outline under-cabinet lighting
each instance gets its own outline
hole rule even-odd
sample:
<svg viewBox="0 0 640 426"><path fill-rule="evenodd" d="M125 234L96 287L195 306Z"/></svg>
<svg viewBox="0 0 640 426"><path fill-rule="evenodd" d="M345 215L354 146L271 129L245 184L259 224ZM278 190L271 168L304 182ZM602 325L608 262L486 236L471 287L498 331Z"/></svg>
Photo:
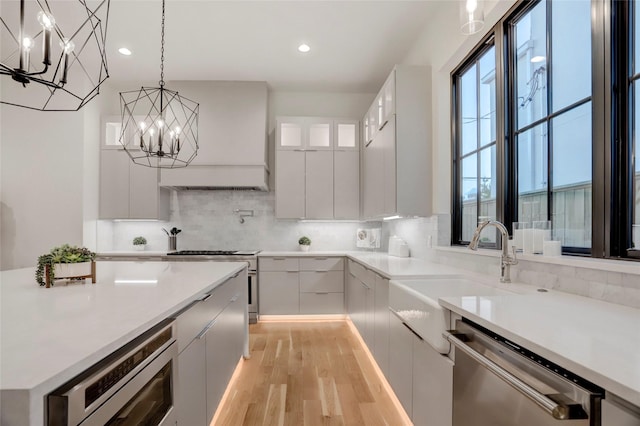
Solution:
<svg viewBox="0 0 640 426"><path fill-rule="evenodd" d="M126 56L129 56L133 53L129 49L125 47L122 47L118 49L118 51L119 53Z"/></svg>
<svg viewBox="0 0 640 426"><path fill-rule="evenodd" d="M153 219L113 219L113 222L158 222L161 220Z"/></svg>
<svg viewBox="0 0 640 426"><path fill-rule="evenodd" d="M383 219L384 221L388 221L392 220L399 219L402 217L398 215L393 215L395 216L384 217Z"/></svg>

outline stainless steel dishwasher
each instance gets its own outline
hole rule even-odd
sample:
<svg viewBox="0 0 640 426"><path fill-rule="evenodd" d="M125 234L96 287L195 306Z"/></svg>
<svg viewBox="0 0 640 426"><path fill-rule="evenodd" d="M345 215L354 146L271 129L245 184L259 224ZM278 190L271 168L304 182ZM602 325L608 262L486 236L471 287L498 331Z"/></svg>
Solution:
<svg viewBox="0 0 640 426"><path fill-rule="evenodd" d="M496 334L465 319L456 321L456 329L444 334L455 348L455 360L453 384L453 426L536 426L561 425L600 426L602 389Z"/></svg>

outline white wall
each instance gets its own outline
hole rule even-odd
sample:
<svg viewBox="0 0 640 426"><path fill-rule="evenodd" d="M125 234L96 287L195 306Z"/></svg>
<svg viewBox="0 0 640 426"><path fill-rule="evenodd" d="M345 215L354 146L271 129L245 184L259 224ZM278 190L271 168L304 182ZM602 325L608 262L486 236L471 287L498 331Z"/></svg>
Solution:
<svg viewBox="0 0 640 426"><path fill-rule="evenodd" d="M0 105L0 142L2 146L0 202L1 206L1 220L0 229L2 252L0 260L0 270L36 265L38 255L48 252L54 246L66 243L78 245L83 244L83 160L84 112L43 112L5 105ZM22 90L21 86L4 77L1 83L3 92Z"/></svg>

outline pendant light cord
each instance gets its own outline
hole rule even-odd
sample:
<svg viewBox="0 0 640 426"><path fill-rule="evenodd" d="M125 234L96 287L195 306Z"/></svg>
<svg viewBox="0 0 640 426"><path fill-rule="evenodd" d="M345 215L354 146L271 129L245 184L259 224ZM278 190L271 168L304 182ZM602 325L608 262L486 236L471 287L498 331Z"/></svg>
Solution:
<svg viewBox="0 0 640 426"><path fill-rule="evenodd" d="M161 67L160 65L161 71L161 77L159 83L161 89L164 85L164 55L165 33L165 0L162 0L162 12L161 35Z"/></svg>

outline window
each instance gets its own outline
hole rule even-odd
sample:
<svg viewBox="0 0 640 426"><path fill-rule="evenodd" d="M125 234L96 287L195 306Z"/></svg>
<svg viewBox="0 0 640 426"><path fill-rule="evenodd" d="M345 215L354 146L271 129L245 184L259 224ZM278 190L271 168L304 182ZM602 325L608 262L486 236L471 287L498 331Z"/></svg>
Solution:
<svg viewBox="0 0 640 426"><path fill-rule="evenodd" d="M515 113L513 136L517 158L517 217L519 222L551 220L554 237L562 241L564 248L591 249L592 177L591 66L591 0L540 2L510 22L509 55L515 71L512 103Z"/></svg>
<svg viewBox="0 0 640 426"><path fill-rule="evenodd" d="M495 46L490 45L469 62L467 67L457 76L459 125L457 130L460 137L460 145L456 153L456 162L459 166L460 179L457 191L461 213L462 241L469 241L479 221L496 219L496 67Z"/></svg>
<svg viewBox="0 0 640 426"><path fill-rule="evenodd" d="M552 237L562 241L564 253L589 254L595 257L640 257L640 161L636 161L640 146L640 0L608 0L604 2L588 0L541 0L518 2L452 74L453 130L453 191L452 244L467 244L479 220L498 218L510 229L513 222L552 221ZM484 245L495 246L495 240L490 238Z"/></svg>

